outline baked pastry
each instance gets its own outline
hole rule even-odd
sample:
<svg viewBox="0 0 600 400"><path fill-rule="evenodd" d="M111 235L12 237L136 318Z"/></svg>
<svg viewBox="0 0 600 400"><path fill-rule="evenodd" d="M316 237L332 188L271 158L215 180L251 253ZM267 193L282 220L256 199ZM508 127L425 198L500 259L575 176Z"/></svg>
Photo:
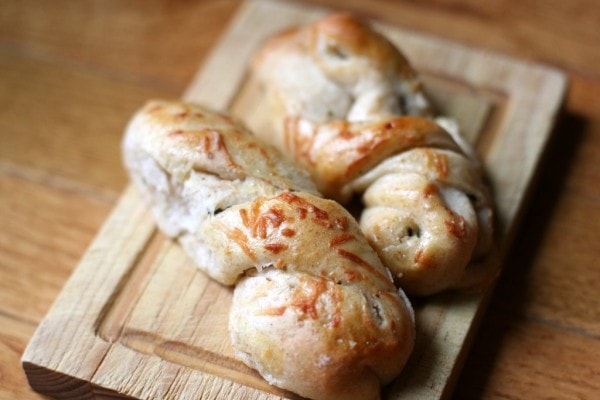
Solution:
<svg viewBox="0 0 600 400"><path fill-rule="evenodd" d="M341 13L330 15L307 26L286 31L269 38L253 59L252 72L261 84L273 128L256 132L262 139L273 144L309 171L319 190L327 197L346 203L355 195L361 195L365 208L359 220L364 234L393 274L397 284L412 295L428 295L448 289L481 283L488 275L475 267L476 261L488 252L492 243L492 212L490 196L482 178L482 173L473 151L460 136L448 119L435 119L416 73L401 53L386 38L350 14Z"/></svg>
<svg viewBox="0 0 600 400"><path fill-rule="evenodd" d="M306 174L281 157L273 148L261 144L248 131L225 115L195 105L177 102L153 101L141 109L130 122L123 141L124 162L133 182L148 202L161 230L179 242L199 268L224 285L235 285L229 325L233 348L242 361L259 371L268 382L306 397L318 399L377 399L382 387L400 373L414 345L414 316L409 300L394 286L390 275L364 237L352 216L338 203L321 197Z"/></svg>

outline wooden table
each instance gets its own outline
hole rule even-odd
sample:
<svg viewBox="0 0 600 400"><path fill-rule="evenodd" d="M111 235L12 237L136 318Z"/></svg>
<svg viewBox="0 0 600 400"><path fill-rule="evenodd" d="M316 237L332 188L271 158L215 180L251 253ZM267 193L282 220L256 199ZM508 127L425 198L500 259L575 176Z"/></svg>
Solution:
<svg viewBox="0 0 600 400"><path fill-rule="evenodd" d="M149 98L178 98L241 3L233 0L190 2L158 1L139 3L116 1L37 1L3 2L0 8L0 351L0 398L40 398L28 387L20 363L21 352L128 182L121 165L119 146L123 128L133 111ZM486 3L464 0L446 4L435 1L416 2L319 0L311 3L352 10L395 24L523 59L548 64L567 72L571 86L539 174L538 183L523 217L522 225L455 390L456 398L594 398L600 391L600 272L599 266L600 249L595 234L600 233L600 188L596 163L600 158L600 9L593 0L513 3L509 10L500 2Z"/></svg>

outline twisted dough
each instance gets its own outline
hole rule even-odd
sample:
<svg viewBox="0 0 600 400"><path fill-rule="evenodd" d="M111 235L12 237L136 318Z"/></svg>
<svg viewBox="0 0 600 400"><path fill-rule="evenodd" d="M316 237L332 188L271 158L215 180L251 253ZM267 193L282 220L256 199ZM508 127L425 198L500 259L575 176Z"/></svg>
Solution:
<svg viewBox="0 0 600 400"><path fill-rule="evenodd" d="M303 28L289 30L269 39L255 56L252 67L262 86L273 124L273 130L258 132L262 139L273 144L310 172L319 190L327 197L346 203L356 193L363 194L364 210L359 221L364 234L392 273L398 284L410 294L427 295L451 288L474 284L487 277L471 263L488 252L492 242L492 215L490 198L472 150L456 132L444 129L439 125L450 126L447 120L435 121L416 74L402 54L385 38L351 15L342 13L331 15Z"/></svg>
<svg viewBox="0 0 600 400"><path fill-rule="evenodd" d="M300 172L271 148L262 145L242 127L224 115L190 104L152 101L134 116L126 132L123 144L125 164L132 180L150 204L159 226L166 234L178 240L199 268L221 283L235 286L229 326L234 351L246 364L256 369L272 384L314 399L377 399L381 387L400 373L412 349L414 341L414 318L410 304L401 291L396 289L388 272L362 235L356 222L346 210L336 202L321 198L306 174Z"/></svg>

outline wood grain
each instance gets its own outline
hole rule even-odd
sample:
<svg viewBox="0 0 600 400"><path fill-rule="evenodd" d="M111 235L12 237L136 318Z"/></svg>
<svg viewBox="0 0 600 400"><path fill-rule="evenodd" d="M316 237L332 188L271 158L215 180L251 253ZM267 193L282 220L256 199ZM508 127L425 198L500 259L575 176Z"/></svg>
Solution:
<svg viewBox="0 0 600 400"><path fill-rule="evenodd" d="M19 368L15 368L14 365L19 365L21 356L29 339L34 332L35 328L35 324L28 321L23 321L11 316L0 314L0 327L2 327L2 334L0 337L0 383L0 398L16 398L15 393L24 393L24 388L28 386L24 372ZM29 393L27 398L42 398L42 396Z"/></svg>
<svg viewBox="0 0 600 400"><path fill-rule="evenodd" d="M97 199L51 187L34 182L21 180L18 176L3 174L0 178L0 219L4 228L0 231L0 262L4 274L0 280L0 301L2 314L36 323L46 314L51 303L79 260L81 254L96 235L98 225L103 222L111 208L111 204ZM41 264L46 267L35 271L23 266ZM86 215L84 219L76 218L77 215Z"/></svg>
<svg viewBox="0 0 600 400"><path fill-rule="evenodd" d="M482 355L470 358L464 368L470 372L471 380L467 385L457 385L456 398L544 398L554 396L566 399L592 399L600 389L598 378L598 336L590 336L579 331L563 330L554 325L534 318L520 319L507 319L503 316L492 312L481 327L479 335L498 342L499 348L478 348L477 343L473 349ZM489 365L490 355L497 361L493 365ZM581 357L581 353L592 353L592 357ZM473 386L480 392L473 391ZM529 373L523 374L524 369Z"/></svg>
<svg viewBox="0 0 600 400"><path fill-rule="evenodd" d="M123 109L131 113L147 98L166 94L125 81L112 79L87 71L66 71L56 62L42 62L14 55L0 49L0 69L5 74L6 84L2 86L3 97L10 100L10 106L0 108L0 132L7 136L10 131L10 140L3 140L4 145L0 147L0 169L10 173L22 173L32 176L36 174L38 180L52 179L59 185L70 187L75 190L91 192L108 200L114 201L127 180L121 167L120 142L122 131L127 119L119 110ZM95 168L98 164L120 166L117 168ZM49 125L55 128L52 132L48 132Z"/></svg>
<svg viewBox="0 0 600 400"><path fill-rule="evenodd" d="M589 335L600 339L600 300L597 295L600 282L600 271L597 269L587 272L591 265L597 265L597 259L590 255L585 255L585 236L597 226L598 221L589 219L589 210L594 207L594 200L573 195L567 195L554 205L554 211L562 214L565 220L557 226L553 223L547 226L549 233L540 239L540 245L555 248L558 254L554 256L541 255L534 260L534 264L526 273L527 279L523 284L521 296L507 296L502 300L498 299L498 303L506 307L514 307L529 317L553 322L566 328L578 327ZM565 231L570 231L568 241L564 236ZM554 265L565 265L569 268L555 268ZM544 224L538 217L533 223ZM525 228L525 232L531 232L531 226ZM507 274L517 274L518 272L510 270ZM532 287L538 288L534 292L530 291ZM578 262L573 262L573 258L577 258Z"/></svg>
<svg viewBox="0 0 600 400"><path fill-rule="evenodd" d="M122 125L146 96L175 97L181 93L239 6L239 0L188 2L157 0L136 4L118 1L84 2L26 0L3 3L0 9L0 175L9 176L12 183L0 189L1 218L0 275L0 292L0 343L7 344L0 355L0 398L40 399L26 384L18 356L42 314L46 311L125 184L124 174L115 154L101 152L91 160L77 155L80 141L88 153L95 147L118 149ZM532 197L497 288L456 387L455 398L595 398L598 391L592 384L600 373L597 327L597 260L600 255L597 236L600 231L600 201L596 176L600 133L600 71L597 60L600 32L597 28L599 10L595 0L492 2L455 1L311 0L316 4L355 10L394 25L534 61L548 63L567 71L570 83L566 101L566 114L562 115L542 165L539 185ZM67 142L70 166L65 164L64 153L28 152L27 140L41 128L49 135L63 136L65 130L80 133ZM63 225L86 225L85 233L56 241L51 249L43 239L58 236L54 227L59 214ZM201 388L190 385L190 375L178 374L168 395L181 390L198 398ZM100 108L112 127L109 132L102 123L89 123ZM85 95L82 76L97 81L92 97ZM85 202L85 211L72 212L74 202ZM86 180L85 170L93 169L95 182ZM543 336L536 354L528 350ZM95 388L95 393L112 395L116 393ZM568 345L586 338L581 346ZM22 154L3 151L7 146ZM71 106L79 111L70 115ZM49 276L35 283L38 276Z"/></svg>
<svg viewBox="0 0 600 400"><path fill-rule="evenodd" d="M24 0L6 7L0 15L0 31L5 41L20 51L26 51L34 56L45 56L57 61L67 60L79 68L133 82L178 96L181 88L187 85L203 56L214 44L214 40L226 26L228 17L233 13L237 3L211 0L198 3L147 1L139 7L116 0L97 2L73 2L66 0L58 0L49 5L38 1ZM82 25L81 17L86 17L86 26Z"/></svg>

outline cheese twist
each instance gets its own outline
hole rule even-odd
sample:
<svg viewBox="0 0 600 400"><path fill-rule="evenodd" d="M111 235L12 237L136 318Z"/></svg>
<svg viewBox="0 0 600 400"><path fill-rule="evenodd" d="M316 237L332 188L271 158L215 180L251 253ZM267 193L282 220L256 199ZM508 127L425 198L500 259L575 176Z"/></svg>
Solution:
<svg viewBox="0 0 600 400"><path fill-rule="evenodd" d="M330 15L306 27L289 30L269 39L253 59L252 68L263 89L263 95L271 117L272 129L259 132L262 139L273 144L309 171L319 190L327 197L346 203L357 194L362 195L364 207L360 220L362 231L392 273L398 285L412 295L428 295L452 288L474 285L488 279L488 275L474 267L479 259L489 251L492 244L492 210L490 196L483 182L481 169L473 151L456 132L440 127L451 126L447 119L435 121L418 77L405 58L387 39L351 15L342 13Z"/></svg>
<svg viewBox="0 0 600 400"><path fill-rule="evenodd" d="M400 373L413 347L415 330L413 311L403 292L396 289L389 274L360 231L357 223L347 211L336 202L322 198L308 177L270 147L262 145L248 131L225 115L195 105L176 102L152 101L141 109L130 122L123 141L124 162L133 182L150 205L159 227L165 234L177 240L200 269L222 284L235 285L229 323L232 344L237 356L272 384L310 398L321 399L377 399L381 387Z"/></svg>

